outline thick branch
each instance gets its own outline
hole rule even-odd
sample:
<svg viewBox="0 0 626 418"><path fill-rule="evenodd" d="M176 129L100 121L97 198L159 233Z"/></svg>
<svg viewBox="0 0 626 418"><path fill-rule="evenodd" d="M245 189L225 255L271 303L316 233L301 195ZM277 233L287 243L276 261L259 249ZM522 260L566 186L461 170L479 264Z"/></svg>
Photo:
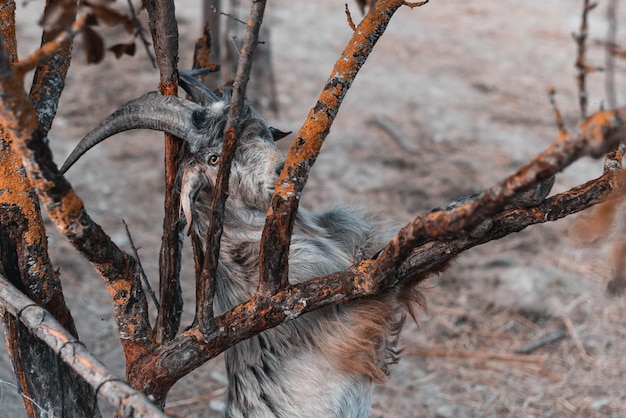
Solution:
<svg viewBox="0 0 626 418"><path fill-rule="evenodd" d="M71 52L73 41L73 36L69 36L65 42L61 42L57 50L38 64L36 68L29 96L37 112L39 123L39 134L43 137L47 136L57 111L59 99L64 89L66 76L71 62ZM71 14L73 20L76 17L77 7L75 0L70 2L64 2L65 13ZM56 35L48 31L44 31L41 40L42 47L55 39ZM58 6L59 1L63 2L63 0L49 0L46 5L46 9Z"/></svg>
<svg viewBox="0 0 626 418"><path fill-rule="evenodd" d="M285 288L288 282L288 255L291 236L301 193L308 178L309 171L316 159L344 98L354 79L386 27L393 14L405 2L396 0L378 1L355 30L354 34L335 65L327 82L315 105L291 145L284 168L277 182L262 237L260 260L260 275L259 292L268 295Z"/></svg>
<svg viewBox="0 0 626 418"><path fill-rule="evenodd" d="M3 125L0 129L0 191L0 246L0 270L5 271L14 284L51 312L58 321L75 336L77 333L73 319L65 303L58 274L53 268L48 255L47 238L38 200L27 178L21 159L11 151L11 134ZM20 388L24 392L25 408L30 417L37 415L31 398L46 406L49 413L58 414L65 410L80 415L87 411L94 417L100 416L94 402L80 402L93 394L90 387L68 367L63 364L51 369L49 364L57 364L56 355L9 314L3 318L7 347ZM2 32L3 38L10 37L15 41L14 21L7 11L10 5L2 4L0 14L4 15ZM15 43L6 40L4 44L9 50L8 59L2 65L14 64L17 57ZM44 129L41 121L36 127L38 133ZM42 370L37 376L31 375L30 370ZM4 88L0 94L2 101L6 100ZM69 407L64 401L78 400Z"/></svg>
<svg viewBox="0 0 626 418"><path fill-rule="evenodd" d="M84 345L66 330L44 309L28 298L8 282L5 277L0 276L0 309L5 310L18 319L35 335L43 341L68 365L103 396L119 411L120 416L127 417L167 417L158 408L154 406L146 396L136 391L123 381L111 374L101 362L90 354Z"/></svg>
<svg viewBox="0 0 626 418"><path fill-rule="evenodd" d="M105 282L108 290L113 299L116 320L123 343L135 341L142 345L152 338L148 320L146 300L139 282L135 276L135 267L132 259L118 248L102 230L87 214L82 201L76 194L64 177L60 175L51 157L51 153L46 143L40 138L33 136L38 123L34 108L25 93L22 78L14 75L5 53L0 52L0 84L3 88L0 97L0 119L13 140L12 149L23 161L30 185L38 194L50 217L61 234L65 235L72 245L92 263Z"/></svg>

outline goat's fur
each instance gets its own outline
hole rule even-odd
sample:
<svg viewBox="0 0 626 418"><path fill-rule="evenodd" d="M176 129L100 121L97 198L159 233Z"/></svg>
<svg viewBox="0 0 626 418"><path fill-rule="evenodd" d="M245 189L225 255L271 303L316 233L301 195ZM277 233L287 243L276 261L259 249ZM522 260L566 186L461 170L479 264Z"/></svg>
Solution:
<svg viewBox="0 0 626 418"><path fill-rule="evenodd" d="M226 396L225 416L232 417L362 417L369 415L373 384L385 381L389 365L396 362L398 334L403 324L407 302L420 298L412 283L377 296L328 307L301 316L240 343L225 353L229 384ZM164 98L157 93L149 93L124 105L82 140L61 170L66 170L88 149L108 137L123 130L140 128L163 130L182 137L187 143L179 174L181 183L181 211L191 231L204 238L211 217L210 208L223 140L223 134L230 102L229 93L219 98L188 78L180 81L193 98L193 102L175 97ZM249 298L256 290L259 271L259 256L261 236L269 203L285 157L274 144L273 136L276 132L247 104L240 118L243 122L230 175L229 194L224 215L224 226L216 279L215 310L222 313ZM373 257L390 238L379 221L358 211L338 209L316 214L300 207L295 220L289 256L289 280L293 283L345 270L353 264L357 256Z"/></svg>

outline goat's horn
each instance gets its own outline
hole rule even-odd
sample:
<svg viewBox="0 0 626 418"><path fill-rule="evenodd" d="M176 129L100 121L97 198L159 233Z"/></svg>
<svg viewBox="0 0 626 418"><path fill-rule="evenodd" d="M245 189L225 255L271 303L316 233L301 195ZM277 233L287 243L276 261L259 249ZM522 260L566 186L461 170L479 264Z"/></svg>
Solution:
<svg viewBox="0 0 626 418"><path fill-rule="evenodd" d="M201 82L195 76L214 71L209 68L201 68L203 69L191 70L179 70L179 85L192 97L193 102L204 105L215 102L220 100L220 98Z"/></svg>
<svg viewBox="0 0 626 418"><path fill-rule="evenodd" d="M190 101L174 96L165 96L153 91L126 103L119 108L82 139L74 149L61 168L59 172L64 173L84 154L90 149L107 138L121 132L134 129L146 129L163 131L191 142L195 139L194 134L197 130L192 121L195 110L202 110L201 106Z"/></svg>

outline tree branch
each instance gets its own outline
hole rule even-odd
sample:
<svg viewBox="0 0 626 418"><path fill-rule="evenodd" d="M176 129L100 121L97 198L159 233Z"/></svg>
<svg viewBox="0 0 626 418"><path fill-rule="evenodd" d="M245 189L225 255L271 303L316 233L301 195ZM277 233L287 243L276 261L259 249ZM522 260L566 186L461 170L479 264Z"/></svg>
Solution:
<svg viewBox="0 0 626 418"><path fill-rule="evenodd" d="M97 389L97 394L104 396L112 405L116 407L122 417L167 417L164 413L154 406L146 396L134 390L122 380L111 374L101 362L90 354L84 345L66 330L44 309L28 298L8 282L6 278L0 275L0 308L5 310L18 319L36 336L46 343L60 358L95 389Z"/></svg>
<svg viewBox="0 0 626 418"><path fill-rule="evenodd" d="M472 229L485 220L491 218L507 204L515 196L542 181L551 177L581 157L587 155L597 159L616 146L626 135L626 125L621 121L626 120L626 107L613 111L599 111L580 125L581 133L575 140L562 132L548 150L538 155L529 163L504 181L488 189L478 197L452 210L433 212L419 216L399 231L375 262L375 276L388 280L396 275L400 266L404 263L414 249L436 239L444 239Z"/></svg>
<svg viewBox="0 0 626 418"><path fill-rule="evenodd" d="M136 275L136 271L133 259L120 250L86 212L82 201L58 170L52 159L49 147L42 139L32 135L38 124L36 113L24 90L23 79L13 72L4 51L0 51L0 83L3 87L0 97L0 120L13 139L12 151L23 160L31 189L36 190L43 204L58 230L86 259L90 261L105 282L107 289L112 296L116 322L118 326L123 345L135 341L141 346L152 339L152 333L149 325L146 300ZM41 236L45 238L45 231Z"/></svg>
<svg viewBox="0 0 626 418"><path fill-rule="evenodd" d="M240 133L240 115L244 105L246 89L250 76L255 48L258 43L258 36L263 17L266 0L255 0L252 5L247 29L234 83L227 121L224 132L224 142L217 175L214 195L211 205L211 218L207 232L203 270L197 285L197 293L201 299L197 300L196 315L196 323L204 334L212 327L213 309L214 282L217 269L220 250L220 242L223 230L223 218L232 161L234 157L237 139Z"/></svg>
<svg viewBox="0 0 626 418"><path fill-rule="evenodd" d="M396 0L381 1L377 2L356 29L340 57L336 62L324 89L290 147L285 164L277 183L263 232L261 244L259 292L268 296L288 285L288 258L291 236L301 194L310 170L318 155L347 91L395 12L405 2Z"/></svg>
<svg viewBox="0 0 626 418"><path fill-rule="evenodd" d="M60 43L58 50L38 63L35 72L29 96L37 112L39 123L38 135L46 137L56 114L60 97L64 89L66 76L71 62L71 51L73 43L73 36L69 36L66 41ZM64 4L65 12L71 15L75 20L77 11L76 1L72 1L68 4ZM43 31L41 43L43 47L56 38L56 35L50 31ZM56 7L58 2L64 0L47 0L46 9Z"/></svg>
<svg viewBox="0 0 626 418"><path fill-rule="evenodd" d="M169 134L165 134L165 193L163 231L159 260L160 274L159 296L161 307L158 312L156 327L157 341L161 342L171 340L178 332L183 305L182 293L180 285L180 277L181 255L183 240L183 224L179 215L180 201L179 186L177 182L180 155L183 145L183 141ZM173 0L149 0L144 2L150 18L149 22L160 76L159 90L164 95L176 95L178 90L178 31L175 15L175 8Z"/></svg>

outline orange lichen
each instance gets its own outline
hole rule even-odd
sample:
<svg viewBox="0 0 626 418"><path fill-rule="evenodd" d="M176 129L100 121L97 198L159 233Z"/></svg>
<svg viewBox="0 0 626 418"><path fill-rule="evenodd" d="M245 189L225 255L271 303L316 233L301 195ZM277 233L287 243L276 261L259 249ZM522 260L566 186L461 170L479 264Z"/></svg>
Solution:
<svg viewBox="0 0 626 418"><path fill-rule="evenodd" d="M50 203L48 199L45 199L48 213L51 218L55 223L60 233L65 234L68 232L67 225L73 223L84 209L84 202L78 197L72 188L66 195L61 198L60 202Z"/></svg>
<svg viewBox="0 0 626 418"><path fill-rule="evenodd" d="M603 140L606 129L613 126L615 121L616 113L615 111L600 110L581 123L581 129L589 140Z"/></svg>

